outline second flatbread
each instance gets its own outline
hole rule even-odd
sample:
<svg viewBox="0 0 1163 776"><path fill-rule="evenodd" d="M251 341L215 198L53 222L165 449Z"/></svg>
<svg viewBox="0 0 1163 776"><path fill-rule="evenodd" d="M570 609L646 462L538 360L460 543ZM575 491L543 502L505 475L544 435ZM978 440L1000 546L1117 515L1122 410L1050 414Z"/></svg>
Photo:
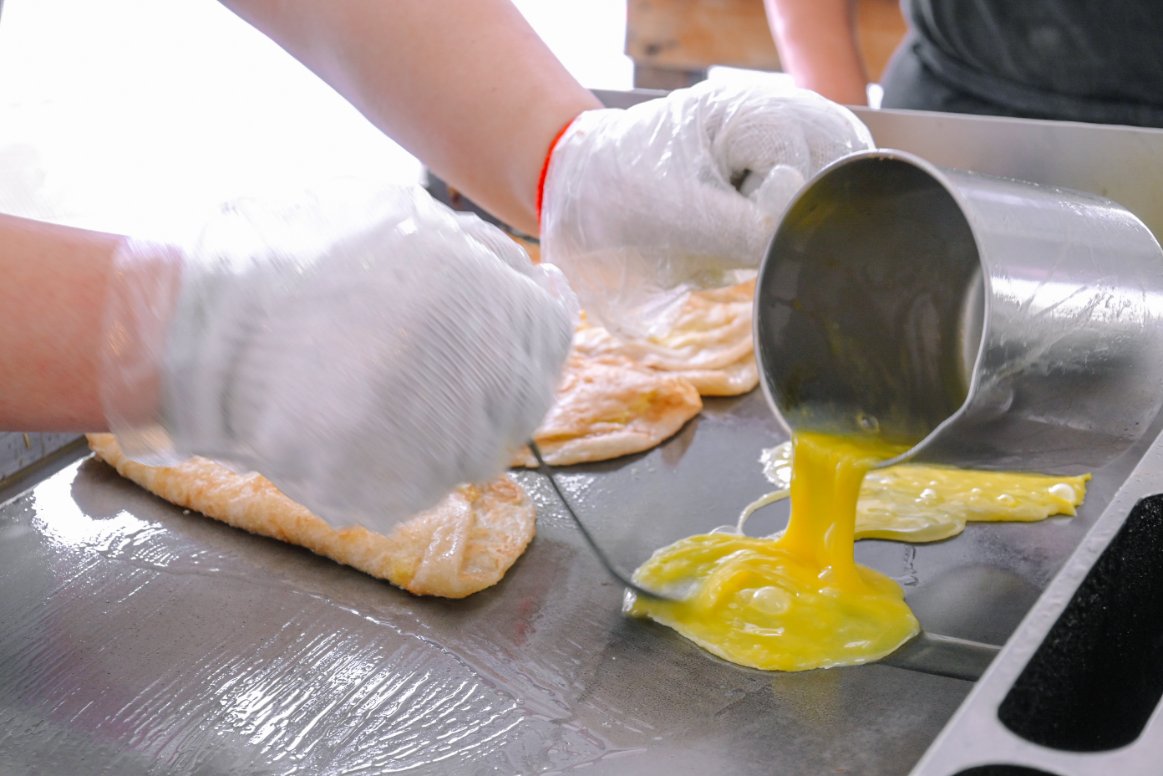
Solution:
<svg viewBox="0 0 1163 776"><path fill-rule="evenodd" d="M588 355L575 351L570 354L555 403L533 436L547 462L557 466L606 460L651 449L674 434L701 410L702 402L697 389L681 377L650 369L617 355ZM533 467L536 463L526 447L516 455L512 465Z"/></svg>
<svg viewBox="0 0 1163 776"><path fill-rule="evenodd" d="M734 396L749 392L758 385L758 371L754 354L752 326L754 279L728 287L694 292L689 295L667 332L645 339L624 339L616 337L602 327L583 320L575 337L575 350L592 355L620 355L651 368L683 377L695 385L700 394L706 396Z"/></svg>

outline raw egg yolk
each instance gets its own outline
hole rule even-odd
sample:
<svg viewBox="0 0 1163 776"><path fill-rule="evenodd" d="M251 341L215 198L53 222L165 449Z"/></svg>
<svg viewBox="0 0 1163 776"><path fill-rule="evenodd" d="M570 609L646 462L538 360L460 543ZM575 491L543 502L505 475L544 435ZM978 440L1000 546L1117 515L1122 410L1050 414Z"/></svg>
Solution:
<svg viewBox="0 0 1163 776"><path fill-rule="evenodd" d="M919 624L906 604L902 588L888 576L854 563L856 507L862 481L869 468L904 451L877 438L854 438L801 432L794 437L791 485L791 514L786 532L773 539L718 533L693 536L661 549L635 572L635 581L646 588L673 592L683 600L676 602L630 596L627 611L667 625L714 654L735 663L756 668L791 671L864 663L886 656L919 631Z"/></svg>

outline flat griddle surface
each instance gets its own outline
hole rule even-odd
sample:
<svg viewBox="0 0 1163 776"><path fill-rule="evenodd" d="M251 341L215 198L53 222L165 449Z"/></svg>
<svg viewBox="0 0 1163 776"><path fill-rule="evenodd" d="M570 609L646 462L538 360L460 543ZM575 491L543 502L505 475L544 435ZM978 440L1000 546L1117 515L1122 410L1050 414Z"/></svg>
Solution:
<svg viewBox="0 0 1163 776"><path fill-rule="evenodd" d="M739 668L711 657L664 627L621 615L622 591L607 578L543 480L532 472L517 475L539 505L538 537L500 585L462 601L423 600L303 550L237 531L153 498L90 457L50 476L0 507L0 771L7 773L527 773L571 770L618 774L793 773L901 774L914 764L966 695L976 669L953 651L859 667L779 675ZM741 507L770 488L757 464L761 450L784 440L758 390L738 400L710 400L704 413L664 446L642 456L568 470L561 478L579 510L627 569L672 540L734 521ZM899 580L926 631L995 647L1002 644L1138 459L1135 454L1097 473L1080 515L1029 525L973 525L955 540L917 547L887 542L860 542L856 558ZM754 527L773 531L787 516L775 507L755 518Z"/></svg>

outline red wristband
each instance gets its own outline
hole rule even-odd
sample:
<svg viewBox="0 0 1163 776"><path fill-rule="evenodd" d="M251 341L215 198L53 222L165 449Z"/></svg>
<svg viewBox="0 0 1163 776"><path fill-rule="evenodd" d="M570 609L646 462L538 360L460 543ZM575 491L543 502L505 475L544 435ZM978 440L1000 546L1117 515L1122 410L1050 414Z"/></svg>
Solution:
<svg viewBox="0 0 1163 776"><path fill-rule="evenodd" d="M540 171L537 188L536 197L536 212L539 229L540 228L545 185L550 162L554 151L558 143L577 117L568 120L555 135L550 144Z"/></svg>

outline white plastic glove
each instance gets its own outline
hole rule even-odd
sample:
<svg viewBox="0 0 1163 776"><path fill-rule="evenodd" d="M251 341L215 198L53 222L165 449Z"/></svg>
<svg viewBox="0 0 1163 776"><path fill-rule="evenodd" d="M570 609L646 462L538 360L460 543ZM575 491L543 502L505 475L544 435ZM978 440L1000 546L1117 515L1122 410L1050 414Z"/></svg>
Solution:
<svg viewBox="0 0 1163 776"><path fill-rule="evenodd" d="M870 132L852 112L817 95L771 77L733 84L706 82L624 110L594 110L579 115L555 144L547 165L541 212L542 254L564 271L588 314L616 333L636 338L661 333L669 327L669 316L690 289L736 283L738 269L758 267L784 209L805 181L827 164L849 153L873 147Z"/></svg>
<svg viewBox="0 0 1163 776"><path fill-rule="evenodd" d="M252 203L226 209L189 244L178 248L128 241L118 256L118 277L108 310L102 391L107 418L129 454L152 464L195 453L264 474L293 498L337 525L355 521L380 530L432 504L459 482L479 482L498 474L548 410L571 339L577 302L553 266L534 266L520 247L477 217L454 214L417 188L397 188L359 198L308 198L289 208L268 209Z"/></svg>

